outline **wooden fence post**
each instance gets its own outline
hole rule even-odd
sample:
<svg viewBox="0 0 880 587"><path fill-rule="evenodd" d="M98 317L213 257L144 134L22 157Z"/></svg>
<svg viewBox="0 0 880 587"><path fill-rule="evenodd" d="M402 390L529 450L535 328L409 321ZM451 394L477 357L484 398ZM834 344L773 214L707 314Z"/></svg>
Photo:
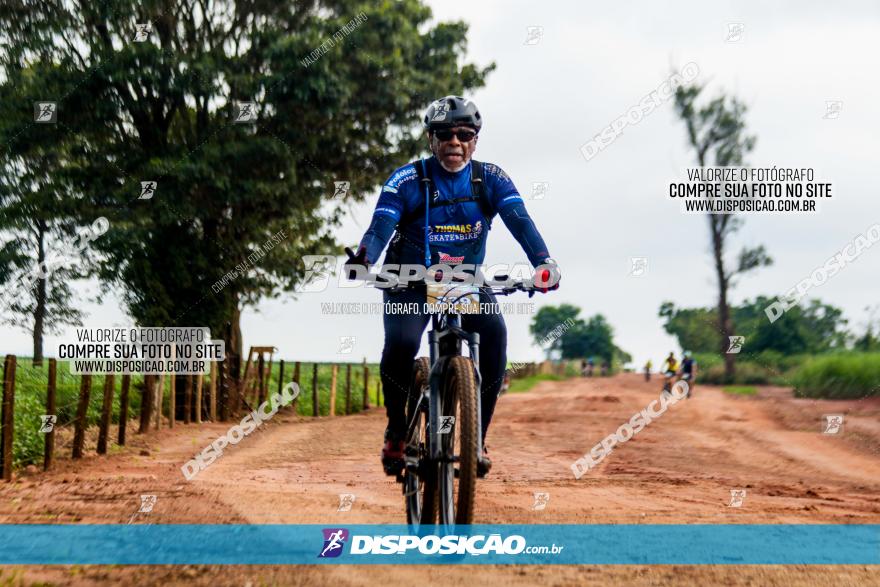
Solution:
<svg viewBox="0 0 880 587"><path fill-rule="evenodd" d="M257 406L261 404L263 400L262 397L265 384L265 362L263 353L261 351L258 356L257 367L258 371L257 388L254 398L254 404Z"/></svg>
<svg viewBox="0 0 880 587"><path fill-rule="evenodd" d="M301 362L297 361L294 366L294 371L293 380L297 385L300 389L300 393L302 392L301 387L301 381L300 377L301 373ZM293 406L293 411L296 415L298 405L299 395L294 399Z"/></svg>
<svg viewBox="0 0 880 587"><path fill-rule="evenodd" d="M282 392L284 383L284 372L285 362L282 358L279 362L278 392L279 396Z"/></svg>
<svg viewBox="0 0 880 587"><path fill-rule="evenodd" d="M351 364L347 364L346 377L346 392L345 411L346 415L351 414L351 372L352 368Z"/></svg>
<svg viewBox="0 0 880 587"><path fill-rule="evenodd" d="M230 371L228 379L231 387L230 415L234 418L241 411L243 398L246 391L242 386L241 359L240 355L233 355L230 367Z"/></svg>
<svg viewBox="0 0 880 587"><path fill-rule="evenodd" d="M56 414L56 405L57 363L56 359L49 359L49 364L47 394L46 414L51 416ZM45 433L44 442L44 470L48 470L51 466L54 454L54 423L52 428L49 432Z"/></svg>
<svg viewBox="0 0 880 587"><path fill-rule="evenodd" d="M259 391L259 400L256 405L260 405L268 399L268 391L271 379L271 373L273 361L272 360L274 352L271 352L269 358L268 363L265 368L265 375L263 378L262 384Z"/></svg>
<svg viewBox="0 0 880 587"><path fill-rule="evenodd" d="M84 436L86 425L87 412L89 404L91 387L91 374L82 374L81 379L80 391L78 404L75 425L75 429L72 454L72 458L77 459L82 458L83 452Z"/></svg>
<svg viewBox="0 0 880 587"><path fill-rule="evenodd" d="M209 408L211 421L217 421L217 386L219 369L218 368L218 362L215 361L211 361L209 396Z"/></svg>
<svg viewBox="0 0 880 587"><path fill-rule="evenodd" d="M6 356L4 366L2 409L2 416L0 416L0 425L2 425L2 436L0 436L0 444L2 448L0 452L0 460L2 460L2 478L7 481L12 481L14 422L14 404L15 376L17 360L15 356L10 354Z"/></svg>
<svg viewBox="0 0 880 587"><path fill-rule="evenodd" d="M336 396L337 390L338 364L333 364L331 374L331 382L329 402L329 412L328 417L335 417Z"/></svg>
<svg viewBox="0 0 880 587"><path fill-rule="evenodd" d="M218 380L217 385L219 417L221 421L227 421L228 417L228 406L230 397L229 380L229 362L231 358L217 363L217 368Z"/></svg>
<svg viewBox="0 0 880 587"><path fill-rule="evenodd" d="M184 388L183 392L184 406L183 404L184 412L184 424L190 424L192 420L192 406L193 386L192 375L186 374L188 375L184 375Z"/></svg>
<svg viewBox="0 0 880 587"><path fill-rule="evenodd" d="M363 410L368 410L370 406L369 405L368 385L369 375L369 368L364 363L363 370L363 381L364 383L362 407Z"/></svg>
<svg viewBox="0 0 880 587"><path fill-rule="evenodd" d="M173 428L175 423L176 415L176 406L177 384L177 377L176 373L170 373L170 385L169 408L169 428ZM175 353L173 351L172 356L174 357Z"/></svg>
<svg viewBox="0 0 880 587"><path fill-rule="evenodd" d="M154 375L144 374L143 379L143 388L141 396L141 408L139 416L138 429L137 433L142 434L149 431L149 428L152 422L152 408L155 403L156 386L157 382Z"/></svg>
<svg viewBox="0 0 880 587"><path fill-rule="evenodd" d="M105 374L104 381L104 387L102 408L97 448L97 454L106 454L107 450L107 444L112 413L112 406L115 383L115 379L113 374Z"/></svg>
<svg viewBox="0 0 880 587"><path fill-rule="evenodd" d="M131 374L123 374L122 379L122 385L120 399L120 404L119 421L117 442L120 446L124 446L126 442L126 432L128 419L129 403L129 391L131 379Z"/></svg>
<svg viewBox="0 0 880 587"><path fill-rule="evenodd" d="M202 423L202 411L203 403L202 399L203 379L203 374L199 373L196 377L195 406L195 423L200 424Z"/></svg>
<svg viewBox="0 0 880 587"><path fill-rule="evenodd" d="M317 362L313 364L312 394L313 410L313 417L319 417L318 392L318 364Z"/></svg>
<svg viewBox="0 0 880 587"><path fill-rule="evenodd" d="M166 376L165 372L158 375L158 391L155 398L156 404L154 407L154 411L156 415L155 429L158 431L161 427L162 410L164 402L164 391Z"/></svg>

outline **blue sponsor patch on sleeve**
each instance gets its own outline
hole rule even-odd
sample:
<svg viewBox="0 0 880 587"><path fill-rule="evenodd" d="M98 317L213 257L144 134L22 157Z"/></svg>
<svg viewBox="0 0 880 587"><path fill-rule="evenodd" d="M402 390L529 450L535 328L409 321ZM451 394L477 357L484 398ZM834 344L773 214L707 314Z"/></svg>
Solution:
<svg viewBox="0 0 880 587"><path fill-rule="evenodd" d="M379 206L375 209L374 214L380 214L389 216L397 220L400 218L401 214L400 210L393 208L385 206Z"/></svg>
<svg viewBox="0 0 880 587"><path fill-rule="evenodd" d="M403 184L416 178L416 172L415 168L411 163L405 166L400 168L391 175L384 185L382 192L397 193Z"/></svg>

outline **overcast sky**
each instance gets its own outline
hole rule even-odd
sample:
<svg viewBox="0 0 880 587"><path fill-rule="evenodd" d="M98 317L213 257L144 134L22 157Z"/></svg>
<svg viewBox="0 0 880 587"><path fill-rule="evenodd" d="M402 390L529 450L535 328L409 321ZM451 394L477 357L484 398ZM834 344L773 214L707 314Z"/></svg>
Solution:
<svg viewBox="0 0 880 587"><path fill-rule="evenodd" d="M710 95L725 89L748 104L747 125L759 141L748 162L755 166L813 167L817 178L833 182L833 196L816 215L750 215L732 242L733 249L764 243L776 262L742 279L732 291L732 304L759 294L778 294L793 286L879 219L880 126L880 6L875 2L822 3L790 2L668 3L605 3L463 2L429 2L438 20L462 19L470 23L468 61L498 64L486 87L472 95L485 120L475 158L501 165L524 195L531 193L533 182L550 182L547 197L525 203L563 272L560 291L533 299L540 305L566 302L581 306L584 316L603 313L615 328L616 342L641 364L649 357L656 363L677 345L663 330L656 310L665 299L686 307L713 305L717 296L705 217L682 214L666 195L667 183L694 162L670 102L656 109L589 162L578 149L687 62L696 62ZM268 302L244 314L242 325L246 345L276 345L283 358L294 360L378 360L382 345L381 316L322 316L321 301L379 301L376 289L330 289L326 293ZM864 322L866 305L880 303L877 293L880 249L877 245L811 294L842 308L853 324ZM543 356L528 336L529 315L508 315L510 359L533 360ZM490 235L486 263L526 260L499 218ZM368 224L379 190L363 205L353 206L339 234L340 242L355 244ZM112 297L101 307L88 306L90 327L131 324ZM30 355L29 334L3 327L3 351ZM629 275L633 256L648 258L647 274L637 278ZM59 337L46 337L45 353L54 356L59 342L74 339L72 330ZM353 355L339 355L340 336L355 336ZM543 27L539 42L526 45L528 27ZM743 24L741 39L729 43L729 23ZM839 117L826 116L826 101L842 101Z"/></svg>

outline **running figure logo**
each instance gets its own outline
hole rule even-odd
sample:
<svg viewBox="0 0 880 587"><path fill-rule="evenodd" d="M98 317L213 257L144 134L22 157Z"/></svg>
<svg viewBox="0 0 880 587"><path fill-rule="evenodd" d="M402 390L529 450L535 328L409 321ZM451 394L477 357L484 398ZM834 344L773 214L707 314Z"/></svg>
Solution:
<svg viewBox="0 0 880 587"><path fill-rule="evenodd" d="M334 181L335 190L333 198L337 199L340 198L344 198L347 194L350 188L350 181Z"/></svg>
<svg viewBox="0 0 880 587"><path fill-rule="evenodd" d="M324 537L323 548L321 552L318 556L320 558L333 558L338 557L342 554L344 545L349 536L349 531L346 529L337 528L335 529L322 529Z"/></svg>
<svg viewBox="0 0 880 587"><path fill-rule="evenodd" d="M136 30L134 39L134 42L145 42L148 36L151 31L151 23L146 23L144 24L136 24Z"/></svg>
<svg viewBox="0 0 880 587"><path fill-rule="evenodd" d="M157 181L141 181L141 193L138 199L141 200L145 200L152 199L154 195L157 185Z"/></svg>
<svg viewBox="0 0 880 587"><path fill-rule="evenodd" d="M544 510L549 502L550 497L549 493L543 492L534 492L534 498L535 500L532 509L536 511L540 510Z"/></svg>
<svg viewBox="0 0 880 587"><path fill-rule="evenodd" d="M731 43L739 42L743 39L744 31L744 23L728 23L728 33L726 38L726 42Z"/></svg>
<svg viewBox="0 0 880 587"><path fill-rule="evenodd" d="M56 122L57 114L57 105L53 102L38 102L34 104L35 123L52 123Z"/></svg>
<svg viewBox="0 0 880 587"><path fill-rule="evenodd" d="M234 121L236 123L241 123L255 121L257 117L255 103L253 102L238 102L235 104Z"/></svg>
<svg viewBox="0 0 880 587"><path fill-rule="evenodd" d="M57 415L41 415L41 426L39 432L44 434L52 432L57 419Z"/></svg>
<svg viewBox="0 0 880 587"><path fill-rule="evenodd" d="M745 336L729 336L729 347L727 351L728 354L736 354L740 352L744 344Z"/></svg>
<svg viewBox="0 0 880 587"><path fill-rule="evenodd" d="M731 498L728 507L741 507L745 498L746 494L746 489L731 489L730 492Z"/></svg>
<svg viewBox="0 0 880 587"><path fill-rule="evenodd" d="M446 119L449 109L449 104L443 101L441 101L436 103L436 109L432 117L432 121L442 121Z"/></svg>
<svg viewBox="0 0 880 587"><path fill-rule="evenodd" d="M531 45L533 46L539 44L542 39L543 35L543 26L527 26L527 37L523 45Z"/></svg>
<svg viewBox="0 0 880 587"><path fill-rule="evenodd" d="M544 199L549 191L549 182L533 182L532 187L532 200L540 200Z"/></svg>
<svg viewBox="0 0 880 587"><path fill-rule="evenodd" d="M337 352L340 354L351 354L357 337L351 336L341 336L339 348Z"/></svg>
<svg viewBox="0 0 880 587"><path fill-rule="evenodd" d="M826 101L826 112L823 116L823 119L836 119L840 116L842 108L842 101L836 100L831 101Z"/></svg>
<svg viewBox="0 0 880 587"><path fill-rule="evenodd" d="M825 420L826 420L823 434L840 434L842 427L844 418L843 414L829 414L824 416Z"/></svg>
<svg viewBox="0 0 880 587"><path fill-rule="evenodd" d="M346 512L351 511L354 502L356 498L355 494L339 494L340 502L337 511L340 512Z"/></svg>
<svg viewBox="0 0 880 587"><path fill-rule="evenodd" d="M441 422L440 427L438 431L439 434L446 434L452 431L455 423L455 416L441 416Z"/></svg>
<svg viewBox="0 0 880 587"><path fill-rule="evenodd" d="M640 277L644 275L647 271L648 267L648 257L631 257L631 267L629 275L636 277Z"/></svg>
<svg viewBox="0 0 880 587"><path fill-rule="evenodd" d="M157 500L157 495L140 495L141 503L138 513L148 513L152 512L154 506Z"/></svg>

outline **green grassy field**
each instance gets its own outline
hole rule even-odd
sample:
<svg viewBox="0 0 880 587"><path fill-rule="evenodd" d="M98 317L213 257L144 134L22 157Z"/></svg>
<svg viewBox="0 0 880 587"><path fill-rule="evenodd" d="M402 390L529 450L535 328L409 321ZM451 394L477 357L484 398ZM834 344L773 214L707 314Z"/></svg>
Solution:
<svg viewBox="0 0 880 587"><path fill-rule="evenodd" d="M722 388L724 392L737 395L755 395L757 392L757 388L753 386L726 386Z"/></svg>
<svg viewBox="0 0 880 587"><path fill-rule="evenodd" d="M840 399L855 399L870 396L880 396L880 353L842 353L816 357L807 361L798 371L794 378L795 394L800 397Z"/></svg>
<svg viewBox="0 0 880 587"><path fill-rule="evenodd" d="M760 353L738 355L736 359L736 374L733 381L727 381L724 371L723 358L718 354L702 353L694 355L698 365L698 380L703 383L747 385L768 384L793 387L797 396L836 399L849 399L880 395L880 353L859 353L845 351L820 355L794 355L788 356L772 351L767 351Z"/></svg>
<svg viewBox="0 0 880 587"><path fill-rule="evenodd" d="M44 435L40 433L41 415L46 414L46 401L48 374L48 359L39 367L34 367L29 357L19 357L16 365L15 424L13 454L15 467L42 462ZM73 427L79 396L81 376L71 374L69 361L58 361L56 373L56 412L58 416L56 427ZM297 400L297 413L306 417L313 415L313 363L301 363L300 378L301 392ZM87 417L87 427L99 425L105 379L104 375L93 375ZM327 415L329 411L332 364L322 363L318 365L317 392L320 415ZM353 414L362 410L364 381L362 363L352 364L351 387L351 405ZM140 414L143 391L143 375L133 375L129 395L129 419L136 419ZM340 364L337 385L336 415L344 415L346 406L346 364ZM379 384L379 369L377 364L368 364L369 405L377 405L376 395ZM118 425L120 405L121 375L114 378L114 396L111 422ZM268 389L270 394L278 391L280 363L273 361ZM163 402L163 415L168 413L170 398L170 381L166 380ZM294 363L285 363L284 382L291 382L294 372ZM207 402L207 381L203 388L203 396Z"/></svg>

